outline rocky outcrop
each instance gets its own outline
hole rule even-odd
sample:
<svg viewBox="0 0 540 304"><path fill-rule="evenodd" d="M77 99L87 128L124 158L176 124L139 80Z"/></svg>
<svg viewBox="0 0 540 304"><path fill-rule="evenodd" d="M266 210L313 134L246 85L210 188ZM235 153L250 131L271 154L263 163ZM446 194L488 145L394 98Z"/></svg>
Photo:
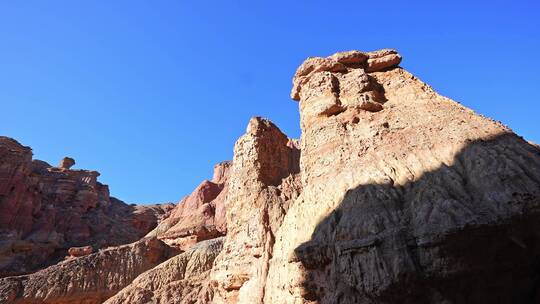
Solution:
<svg viewBox="0 0 540 304"><path fill-rule="evenodd" d="M155 238L146 238L132 244L100 250L99 252L79 258L71 259L29 275L11 277L0 279L0 303L25 304L35 303L58 304L96 304L101 303L132 282L138 275L162 262L171 255L169 247Z"/></svg>
<svg viewBox="0 0 540 304"><path fill-rule="evenodd" d="M72 247L91 246L95 249L128 243L138 240L156 226L159 221L173 205L131 206L109 196L109 188L96 180L100 173L93 171L68 169L74 162L67 158L62 161L59 168L51 166L45 162L32 159L31 149L21 145L14 140L6 137L0 137L0 276L14 275L28 273L55 263L61 260L68 254L67 250Z"/></svg>
<svg viewBox="0 0 540 304"><path fill-rule="evenodd" d="M172 211L170 216L158 225L159 226L148 235L156 236L171 246L179 249L185 251L198 242L223 236L226 232L225 209L225 201L228 191L228 179L231 163L226 161L216 165L214 169L214 175L212 181L205 180L188 196L182 199Z"/></svg>
<svg viewBox="0 0 540 304"><path fill-rule="evenodd" d="M79 257L88 255L92 253L93 252L93 248L90 246L83 246L81 247L72 247L68 249L68 254L72 257Z"/></svg>
<svg viewBox="0 0 540 304"><path fill-rule="evenodd" d="M75 166L75 160L72 158L68 157L64 157L60 162L58 167L62 169L70 169L74 164Z"/></svg>
<svg viewBox="0 0 540 304"><path fill-rule="evenodd" d="M210 270L217 255L221 252L223 243L223 237L200 242L193 246L187 251L172 258L152 269L140 275L128 286L104 303L108 304L141 303L180 304L205 303L210 303L213 296L212 288L208 284L208 277Z"/></svg>
<svg viewBox="0 0 540 304"><path fill-rule="evenodd" d="M169 215L139 243L90 253L75 247L71 258L35 274L0 279L0 298L7 303L83 303L97 303L111 297L106 303L312 303L536 303L540 301L540 182L540 148L515 135L508 127L484 117L440 95L411 74L399 67L402 57L393 49L372 52L348 51L325 57L310 57L296 70L291 97L299 101L302 135L300 140L290 139L269 120L257 117L250 120L245 134L235 143L233 161L216 165L212 181L204 181L172 210ZM135 231L148 231L159 218L154 216L161 207L139 209L109 198L107 188L96 181L97 172L52 167L43 162L31 160L31 150L10 139L0 137L0 228L6 227L6 258L13 265L14 252L37 252L33 246L57 239L50 231L60 231L64 245L85 246L72 240L92 240L96 245L107 236L116 241ZM44 219L58 212L43 213L45 203L58 210L71 203L69 217L78 209L79 218L90 219L71 226ZM49 233L38 242L28 237L42 231ZM93 223L92 234L85 233L86 223ZM109 223L108 234L100 228L103 222ZM116 226L117 219L122 219L123 226Z"/></svg>
<svg viewBox="0 0 540 304"><path fill-rule="evenodd" d="M304 62L295 76L293 96L299 98L302 124L301 157L302 195L290 207L277 234L264 293L266 303L528 303L537 301L537 268L540 240L537 236L540 200L540 153L506 127L439 95L411 74L396 66L401 59L395 52L385 50L364 55L337 54L333 58L361 58L356 61L340 62L330 57L320 62L305 61L313 66L306 75Z"/></svg>
<svg viewBox="0 0 540 304"><path fill-rule="evenodd" d="M256 117L249 122L246 133L236 142L231 172L229 178L229 189L226 202L227 210L227 234L223 250L216 260L210 279L215 292L212 303L233 303L243 298L250 303L260 303L264 296L264 288L268 273L268 263L272 256L273 245L275 241L275 234L290 204L300 193L300 182L298 177L300 152L288 138L272 122Z"/></svg>

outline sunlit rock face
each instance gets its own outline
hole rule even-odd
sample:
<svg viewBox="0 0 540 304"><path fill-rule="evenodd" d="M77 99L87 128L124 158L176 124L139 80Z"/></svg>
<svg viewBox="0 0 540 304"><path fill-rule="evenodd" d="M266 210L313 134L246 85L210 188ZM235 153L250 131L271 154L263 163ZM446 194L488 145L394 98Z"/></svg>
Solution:
<svg viewBox="0 0 540 304"><path fill-rule="evenodd" d="M171 212L170 216L159 224L148 236L156 236L171 246L183 251L187 251L194 245L202 241L219 237L225 235L227 230L225 201L228 191L228 181L232 164L230 161L225 161L215 165L213 177L211 181L205 180L189 195L183 198Z"/></svg>
<svg viewBox="0 0 540 304"><path fill-rule="evenodd" d="M70 158L63 158L58 168L41 161L32 159L32 150L7 137L0 137L0 276L28 273L58 262L68 255L68 248L75 247L90 246L95 249L129 243L137 240L153 229L173 206L169 204L161 205L135 206L128 205L110 196L108 186L97 181L99 173L95 171L70 169L76 162Z"/></svg>
<svg viewBox="0 0 540 304"><path fill-rule="evenodd" d="M34 273L27 275L8 277L0 279L0 303L27 304L43 303L60 304L100 304L129 284L139 275L163 262L173 254L168 246L155 238L144 238L131 244L108 248L92 254L76 258L72 258Z"/></svg>
<svg viewBox="0 0 540 304"><path fill-rule="evenodd" d="M320 59L308 59L296 72L292 96L299 100L302 125L301 166L302 194L290 207L276 235L265 288L264 303L504 303L533 301L536 293L537 257L539 252L538 213L540 186L540 152L501 124L481 116L451 100L441 96L411 74L397 66L402 58L393 50L384 50L371 53L347 52Z"/></svg>
<svg viewBox="0 0 540 304"><path fill-rule="evenodd" d="M213 293L211 286L208 283L208 277L214 261L217 255L221 252L223 244L223 237L218 237L213 239L202 241L192 246L186 251L171 258L150 270L141 274L129 285L105 302L107 304L144 303L177 304L208 303L212 303Z"/></svg>
<svg viewBox="0 0 540 304"><path fill-rule="evenodd" d="M210 276L210 283L214 290L213 303L234 303L240 301L255 303L262 301L268 273L269 260L271 259L276 233L292 201L299 195L301 188L299 177L299 159L300 153L293 141L280 131L273 123L266 119L255 117L250 120L246 132L236 143L234 150L234 157L229 178L229 190L226 201L227 215L227 234L221 254L217 257Z"/></svg>
<svg viewBox="0 0 540 304"><path fill-rule="evenodd" d="M95 251L76 241L71 246L71 256L65 261L27 276L0 279L0 303L85 303L147 303L269 303L540 303L539 275L540 233L540 148L516 135L506 126L481 116L436 92L399 66L402 59L396 50L385 49L373 52L350 51L307 59L295 73L291 95L299 104L302 134L300 140L289 138L268 119L255 117L250 120L245 133L235 144L233 161L216 164L212 180L204 181L169 212L164 212L157 227L133 244ZM36 226L34 210L44 210L43 192L57 193L55 202L70 203L82 214L92 214L93 210L113 210L116 203L96 180L98 172L71 169L71 162L55 167L31 159L31 150L4 137L0 142L0 227L7 230L5 240L21 240L50 226ZM127 223L141 231L149 231L153 226L139 214L157 211L139 210ZM9 241L10 252L37 252L29 244ZM70 238L88 240L83 224ZM49 178L56 182L36 189L35 182Z"/></svg>

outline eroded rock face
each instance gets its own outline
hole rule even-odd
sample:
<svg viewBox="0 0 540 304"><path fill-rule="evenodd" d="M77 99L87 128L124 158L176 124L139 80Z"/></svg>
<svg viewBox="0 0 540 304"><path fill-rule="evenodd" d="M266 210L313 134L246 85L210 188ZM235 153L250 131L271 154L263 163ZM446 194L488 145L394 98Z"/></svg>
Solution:
<svg viewBox="0 0 540 304"><path fill-rule="evenodd" d="M67 160L61 168L53 167L45 162L32 159L31 149L23 146L14 140L6 137L0 137L0 277L31 272L62 260L68 254L67 250L71 247L91 246L96 249L104 247L129 243L138 240L156 226L161 218L173 205L131 206L109 196L109 188L97 181L98 172L86 170L71 170Z"/></svg>
<svg viewBox="0 0 540 304"><path fill-rule="evenodd" d="M276 233L291 202L298 196L301 187L298 176L300 152L288 138L272 122L256 117L250 120L245 134L236 142L231 172L229 178L227 202L227 233L223 250L216 260L210 278L214 291L213 303L261 303L264 296L264 288L268 273L268 264L271 257Z"/></svg>
<svg viewBox="0 0 540 304"><path fill-rule="evenodd" d="M435 93L430 87L396 65L402 59L393 51L383 50L366 56L339 54L330 58L351 58L355 65L337 69L334 64L324 63L296 75L293 96L299 99L302 123L301 156L302 195L291 205L277 233L264 294L265 303L530 303L538 301L537 268L540 240L535 231L539 230L540 182L540 155L537 149L514 134L508 128ZM377 92L380 106L376 109L342 101L343 96L355 100L367 92Z"/></svg>
<svg viewBox="0 0 540 304"><path fill-rule="evenodd" d="M72 247L68 249L68 254L72 257L79 257L88 255L92 253L93 252L93 248L90 246L83 246L81 247Z"/></svg>
<svg viewBox="0 0 540 304"><path fill-rule="evenodd" d="M64 169L70 169L74 164L75 166L75 160L72 158L68 157L64 157L60 162L58 167Z"/></svg>
<svg viewBox="0 0 540 304"><path fill-rule="evenodd" d="M193 246L187 251L176 256L137 277L132 283L114 296L105 302L108 304L141 303L180 304L196 304L211 303L213 292L211 288L208 284L208 276L217 255L221 252L223 244L223 237L213 239L200 242Z"/></svg>
<svg viewBox="0 0 540 304"><path fill-rule="evenodd" d="M216 165L214 169L214 175L212 181L204 181L188 196L182 199L172 211L170 216L159 224L157 228L148 235L154 235L168 244L180 250L185 251L198 242L219 237L225 235L227 228L225 217L225 199L228 192L228 178L231 166L231 162L226 161Z"/></svg>
<svg viewBox="0 0 540 304"><path fill-rule="evenodd" d="M0 303L26 304L35 303L68 304L96 304L101 303L129 284L140 274L147 270L152 268L171 256L170 248L155 238L146 238L132 244L100 250L99 252L75 259L70 259L32 274L0 279Z"/></svg>
<svg viewBox="0 0 540 304"><path fill-rule="evenodd" d="M401 61L401 57L395 50L386 49L378 51L366 53L355 51L341 52L325 58L315 57L308 58L298 69L293 80L292 99L300 101L301 119L301 124L304 129L309 127L314 120L339 114L346 111L362 111L377 112L383 110L383 105L386 101L383 88L369 73L389 69L397 66Z"/></svg>
<svg viewBox="0 0 540 304"><path fill-rule="evenodd" d="M402 57L394 50L387 49L373 52L347 51L327 57L310 57L297 70L291 95L300 102L302 136L300 140L289 139L269 120L257 117L250 120L245 134L236 142L233 161L216 165L213 179L202 183L187 197L140 243L113 248L66 261L30 275L0 279L0 303L82 303L82 295L91 303L98 303L120 291L106 303L384 303L536 303L540 301L540 269L540 148L517 136L507 127L479 115L453 101L439 95L428 86L398 66ZM46 193L57 193L55 202L73 202L88 214L98 209L104 219L119 211L109 212L99 206L123 206L109 196L92 171L51 168L47 163L31 160L31 150L10 139L0 138L0 223L17 233L7 252L36 252L27 237L35 228L36 197L50 197L30 189L32 178L43 180L49 178L63 186L48 190L50 186L39 187ZM139 230L149 230L151 221L138 218L126 221ZM64 179L85 180L90 186L67 186ZM78 197L80 189L86 190L77 201L62 197ZM85 230L70 225L77 234Z"/></svg>

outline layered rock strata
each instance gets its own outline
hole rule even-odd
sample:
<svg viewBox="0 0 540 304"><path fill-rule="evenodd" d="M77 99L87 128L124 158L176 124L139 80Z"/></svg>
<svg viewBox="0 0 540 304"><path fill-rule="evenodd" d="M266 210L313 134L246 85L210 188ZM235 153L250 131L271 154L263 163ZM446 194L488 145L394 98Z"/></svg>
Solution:
<svg viewBox="0 0 540 304"><path fill-rule="evenodd" d="M60 168L51 166L45 162L32 159L31 148L23 146L14 140L6 137L0 137L0 276L28 273L62 260L68 254L67 250L72 247L91 246L95 249L128 243L138 240L156 226L172 205L130 206L110 196L108 187L96 181L99 173L95 171L69 169L74 162L64 159Z"/></svg>
<svg viewBox="0 0 540 304"><path fill-rule="evenodd" d="M171 246L179 249L185 251L198 242L219 237L225 235L227 228L225 217L225 201L228 191L228 180L231 162L226 161L216 165L214 169L214 175L211 181L205 180L189 195L181 200L174 209L169 217L158 225L149 235L156 236Z"/></svg>
<svg viewBox="0 0 540 304"><path fill-rule="evenodd" d="M146 238L132 244L100 250L99 252L82 257L68 260L29 275L11 277L0 279L0 303L27 304L41 303L62 304L96 304L101 303L129 284L140 274L170 257L172 253L169 247L155 238Z"/></svg>
<svg viewBox="0 0 540 304"><path fill-rule="evenodd" d="M301 156L302 195L290 207L277 233L265 291L264 303L531 303L538 300L537 268L540 240L537 234L540 202L540 155L538 150L501 124L481 116L453 101L441 96L411 74L396 66L400 59L394 51L383 51L361 55L338 54L315 61L309 58L299 69L294 80L293 96L299 100L302 125Z"/></svg>
<svg viewBox="0 0 540 304"><path fill-rule="evenodd" d="M245 134L236 143L234 150L234 157L229 178L229 187L227 199L227 234L221 254L217 257L210 278L215 291L212 303L234 303L242 299L251 303L260 303L263 298L268 272L269 262L272 257L276 233L292 201L299 195L301 188L298 172L300 152L292 141L268 120L257 117L250 120Z"/></svg>
<svg viewBox="0 0 540 304"><path fill-rule="evenodd" d="M170 259L156 267L142 274L138 277L128 286L104 303L108 304L141 303L178 304L207 303L211 303L213 296L213 292L208 283L208 277L214 261L216 257L221 251L223 243L223 237L213 239L200 242L190 248L185 252L178 255Z"/></svg>
<svg viewBox="0 0 540 304"><path fill-rule="evenodd" d="M535 303L540 301L539 275L540 229L540 148L517 136L506 126L481 116L453 101L439 95L428 86L400 67L401 57L395 50L386 49L374 52L351 51L307 59L298 69L293 80L292 98L299 101L302 135L300 140L289 139L269 120L257 117L250 120L246 133L236 142L233 161L216 165L212 181L205 181L175 207L170 216L149 233L145 242L156 242L160 258L139 267L110 268L108 263L123 265L125 256L139 255L135 245L130 245L129 254L106 254L108 262L104 263L100 252L69 260L31 275L0 279L0 299L25 303L76 303L84 293L92 301L103 301L121 288L107 303L395 303ZM0 155L0 177L8 176L9 185L0 184L1 193L19 193L16 197L4 194L0 197L8 202L23 202L34 196L23 190L30 171L25 165L32 156L19 143L5 140ZM53 281L44 281L45 274L58 280L74 280L76 288L58 289ZM72 172L34 161L34 165L48 172ZM97 265L98 276L93 278L83 265ZM113 283L113 292L103 291L103 281ZM3 222L27 223L21 219L7 221ZM155 266L177 252L181 253Z"/></svg>

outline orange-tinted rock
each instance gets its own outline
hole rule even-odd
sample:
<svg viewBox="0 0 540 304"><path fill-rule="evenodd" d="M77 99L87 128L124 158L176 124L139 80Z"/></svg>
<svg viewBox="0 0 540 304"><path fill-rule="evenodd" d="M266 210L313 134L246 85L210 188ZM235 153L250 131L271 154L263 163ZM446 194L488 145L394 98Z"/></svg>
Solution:
<svg viewBox="0 0 540 304"><path fill-rule="evenodd" d="M540 230L540 154L536 148L517 136L509 129L437 94L430 87L399 67L400 57L393 49L368 53L367 66L349 67L347 72L320 72L309 76L321 82L300 80L300 114L302 123L301 158L302 194L289 208L276 234L264 292L264 300L255 302L240 290L239 297L229 303L537 303L539 286L535 269L540 251L540 238L534 231ZM364 101L379 103L378 109L365 109ZM337 89L327 90L331 78L337 79ZM327 114L322 110L339 105L340 111Z"/></svg>
<svg viewBox="0 0 540 304"><path fill-rule="evenodd" d="M80 257L88 255L92 253L93 252L93 248L90 246L84 246L82 247L72 247L68 249L68 254L72 257Z"/></svg>
<svg viewBox="0 0 540 304"><path fill-rule="evenodd" d="M108 249L79 258L74 258L30 275L0 279L0 303L98 303L122 289L106 303L179 303L183 304L282 303L308 304L345 303L539 303L538 260L540 252L540 148L517 136L506 126L488 119L438 94L427 85L397 66L402 59L394 49L366 53L355 51L338 53L326 58L309 58L297 71L291 96L300 101L301 140L288 139L270 120L257 117L250 120L246 132L235 144L233 162L215 165L213 181L204 181L188 196L181 201L147 238L135 244ZM29 213L11 224L18 229L33 229L33 204L13 204L39 195L26 189L28 175L38 174L39 179L66 174L76 181L83 176L94 189L99 188L96 173L53 168L42 162L31 162L31 150L5 139L0 148L0 161L0 177L9 182L0 185L1 197L19 208L19 214L1 206L7 213L0 216L1 221ZM33 239L12 237L0 251L0 259L17 254L46 252L46 244ZM100 210L101 202L89 203L93 188L86 188L74 202L91 210ZM72 191L72 182L56 179L60 185L59 200ZM69 226L84 239L94 226ZM175 252L158 239L184 252L157 265ZM149 229L145 220L128 221L140 229ZM48 236L52 241L66 238L59 233ZM102 202L115 206L114 198Z"/></svg>
<svg viewBox="0 0 540 304"><path fill-rule="evenodd" d="M264 295L264 288L268 273L268 268L276 233L291 203L300 193L299 163L300 151L295 148L296 143L288 138L269 120L254 116L250 121L245 134L235 144L234 157L229 178L229 191L226 199L227 211L227 233L223 250L216 259L210 277L214 293L212 303L234 303L239 297L250 303L259 303Z"/></svg>
<svg viewBox="0 0 540 304"><path fill-rule="evenodd" d="M96 248L130 243L143 236L156 226L160 219L172 205L152 206L131 206L109 196L109 188L97 181L98 172L86 170L72 170L65 166L61 168L54 167L42 161L32 159L31 149L23 146L14 140L6 137L0 137L0 277L8 275L27 273L62 260L67 254L67 248L90 245Z"/></svg>
<svg viewBox="0 0 540 304"><path fill-rule="evenodd" d="M72 158L68 157L64 157L60 162L58 167L64 169L70 169L74 164L75 166L75 160Z"/></svg>
<svg viewBox="0 0 540 304"><path fill-rule="evenodd" d="M401 61L401 57L396 50L390 49L384 49L382 50L368 53L367 67L366 72L373 72L380 71L397 66Z"/></svg>
<svg viewBox="0 0 540 304"><path fill-rule="evenodd" d="M146 238L131 244L101 250L95 253L81 257L69 259L32 274L5 278L0 279L0 303L21 304L47 303L54 304L99 304L132 282L137 276L145 271L154 267L172 255L170 249L160 241L154 238Z"/></svg>
<svg viewBox="0 0 540 304"><path fill-rule="evenodd" d="M224 161L214 166L214 172L213 176L212 181L213 182L217 184L224 184L226 181L229 175L232 164L232 162L230 161Z"/></svg>
<svg viewBox="0 0 540 304"><path fill-rule="evenodd" d="M228 189L227 183L231 166L231 162L222 162L215 166L212 181L204 181L188 196L182 199L175 208L171 211L171 215L158 226L151 234L156 236L171 246L175 247L183 251L187 250L195 244L201 241L222 236L226 233L225 207L225 199Z"/></svg>
<svg viewBox="0 0 540 304"><path fill-rule="evenodd" d="M329 58L346 65L351 65L355 66L357 65L359 66L365 64L369 57L369 52L368 54L355 50L351 50L353 51L340 52L336 53L329 57Z"/></svg>
<svg viewBox="0 0 540 304"><path fill-rule="evenodd" d="M141 274L129 285L105 302L107 304L144 303L176 304L211 303L213 294L212 287L208 283L208 276L217 255L222 251L223 237L210 240L204 241L198 243L185 252L178 255L172 258L150 270Z"/></svg>

